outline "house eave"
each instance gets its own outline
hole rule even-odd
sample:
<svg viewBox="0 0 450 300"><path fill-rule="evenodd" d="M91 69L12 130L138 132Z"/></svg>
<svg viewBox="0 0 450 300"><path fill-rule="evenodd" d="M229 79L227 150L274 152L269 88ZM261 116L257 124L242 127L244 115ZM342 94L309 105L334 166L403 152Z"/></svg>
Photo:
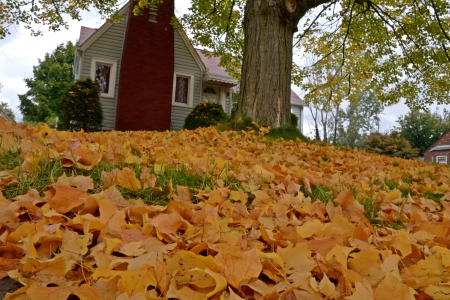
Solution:
<svg viewBox="0 0 450 300"><path fill-rule="evenodd" d="M102 36L105 31L115 24L110 22L105 22L102 26L91 35L83 44L78 47L79 51L84 51L89 48L89 46L93 44L100 36ZM124 15L125 11L129 8L130 2L129 2L123 6L119 11L119 15Z"/></svg>
<svg viewBox="0 0 450 300"><path fill-rule="evenodd" d="M450 150L450 145L439 145L441 146L437 146L429 150L431 151L429 152L433 151L437 151Z"/></svg>
<svg viewBox="0 0 450 300"><path fill-rule="evenodd" d="M300 107L308 106L304 103L296 103L291 101L291 105L294 106L302 106Z"/></svg>
<svg viewBox="0 0 450 300"><path fill-rule="evenodd" d="M204 82L211 81L212 81L229 84L229 85L234 86L238 85L238 81L235 79L231 77L214 74L207 72L204 73L203 80Z"/></svg>
<svg viewBox="0 0 450 300"><path fill-rule="evenodd" d="M187 36L183 28L180 27L178 30L183 41L187 47L192 56L199 67L203 72L206 72L206 67L205 65L199 56L188 37Z"/></svg>

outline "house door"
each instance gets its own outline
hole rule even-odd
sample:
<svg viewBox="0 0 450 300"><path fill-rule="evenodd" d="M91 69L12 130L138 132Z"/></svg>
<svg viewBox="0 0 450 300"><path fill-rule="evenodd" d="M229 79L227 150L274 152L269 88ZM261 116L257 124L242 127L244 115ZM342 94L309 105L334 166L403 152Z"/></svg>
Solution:
<svg viewBox="0 0 450 300"><path fill-rule="evenodd" d="M202 101L209 101L214 102L220 104L220 89L219 87L211 86L208 86L204 87L202 95Z"/></svg>

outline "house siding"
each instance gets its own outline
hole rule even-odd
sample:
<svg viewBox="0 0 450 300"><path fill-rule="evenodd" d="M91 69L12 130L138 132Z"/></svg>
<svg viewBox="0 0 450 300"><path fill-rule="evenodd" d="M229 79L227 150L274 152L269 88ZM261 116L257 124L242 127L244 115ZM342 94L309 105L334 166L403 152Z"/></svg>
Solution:
<svg viewBox="0 0 450 300"><path fill-rule="evenodd" d="M101 101L104 114L103 119L102 129L107 130L113 130L115 127L116 112L118 92L118 83L119 78L124 37L128 18L128 9L125 10L123 15L124 19L122 22L112 25L106 24L103 26L110 26L104 33L85 50L82 54L83 63L82 64L81 77L90 77L92 58L108 59L117 61L117 66L114 98L109 98L101 97L100 100Z"/></svg>
<svg viewBox="0 0 450 300"><path fill-rule="evenodd" d="M437 160L437 156L446 156L447 158L447 164L450 164L450 150L439 150L431 151L434 147L441 146L450 145L450 131L449 131L444 134L444 135L431 145L428 149L424 151L424 161L429 162L436 162Z"/></svg>
<svg viewBox="0 0 450 300"><path fill-rule="evenodd" d="M195 75L194 76L193 107L188 107L172 106L171 115L171 130L181 130L184 124L185 119L192 109L194 107L200 102L201 98L201 92L203 77L202 71L198 65L178 31L175 31L174 37L175 47L174 68L175 72Z"/></svg>

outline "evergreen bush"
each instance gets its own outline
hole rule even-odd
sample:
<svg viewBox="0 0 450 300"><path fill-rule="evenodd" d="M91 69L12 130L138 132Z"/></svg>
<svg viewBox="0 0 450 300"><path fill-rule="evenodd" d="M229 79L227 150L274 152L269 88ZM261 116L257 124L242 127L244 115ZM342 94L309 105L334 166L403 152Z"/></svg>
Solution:
<svg viewBox="0 0 450 300"><path fill-rule="evenodd" d="M186 118L183 129L193 130L199 127L205 127L214 126L218 124L218 123L226 118L226 115L221 105L217 103L209 101L205 101L207 102L202 102L197 105L190 113Z"/></svg>
<svg viewBox="0 0 450 300"><path fill-rule="evenodd" d="M96 83L91 78L79 78L69 89L61 103L61 109L60 124L62 129L73 130L95 131L101 129L103 118L103 113L100 98L100 92Z"/></svg>
<svg viewBox="0 0 450 300"><path fill-rule="evenodd" d="M296 115L292 113L291 114L291 124L296 127L298 126L298 119L297 115Z"/></svg>

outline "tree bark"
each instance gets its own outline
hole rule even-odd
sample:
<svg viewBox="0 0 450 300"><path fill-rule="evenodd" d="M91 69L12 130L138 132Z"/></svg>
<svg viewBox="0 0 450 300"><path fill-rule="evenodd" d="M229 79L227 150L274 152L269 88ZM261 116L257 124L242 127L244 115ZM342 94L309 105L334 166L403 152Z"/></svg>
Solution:
<svg viewBox="0 0 450 300"><path fill-rule="evenodd" d="M293 36L297 29L298 22L306 13L310 9L328 1L320 0L247 0L244 16L244 44L243 61L240 88L240 98L238 102L235 118L249 116L260 125L276 127L290 123L290 109L291 77Z"/></svg>

